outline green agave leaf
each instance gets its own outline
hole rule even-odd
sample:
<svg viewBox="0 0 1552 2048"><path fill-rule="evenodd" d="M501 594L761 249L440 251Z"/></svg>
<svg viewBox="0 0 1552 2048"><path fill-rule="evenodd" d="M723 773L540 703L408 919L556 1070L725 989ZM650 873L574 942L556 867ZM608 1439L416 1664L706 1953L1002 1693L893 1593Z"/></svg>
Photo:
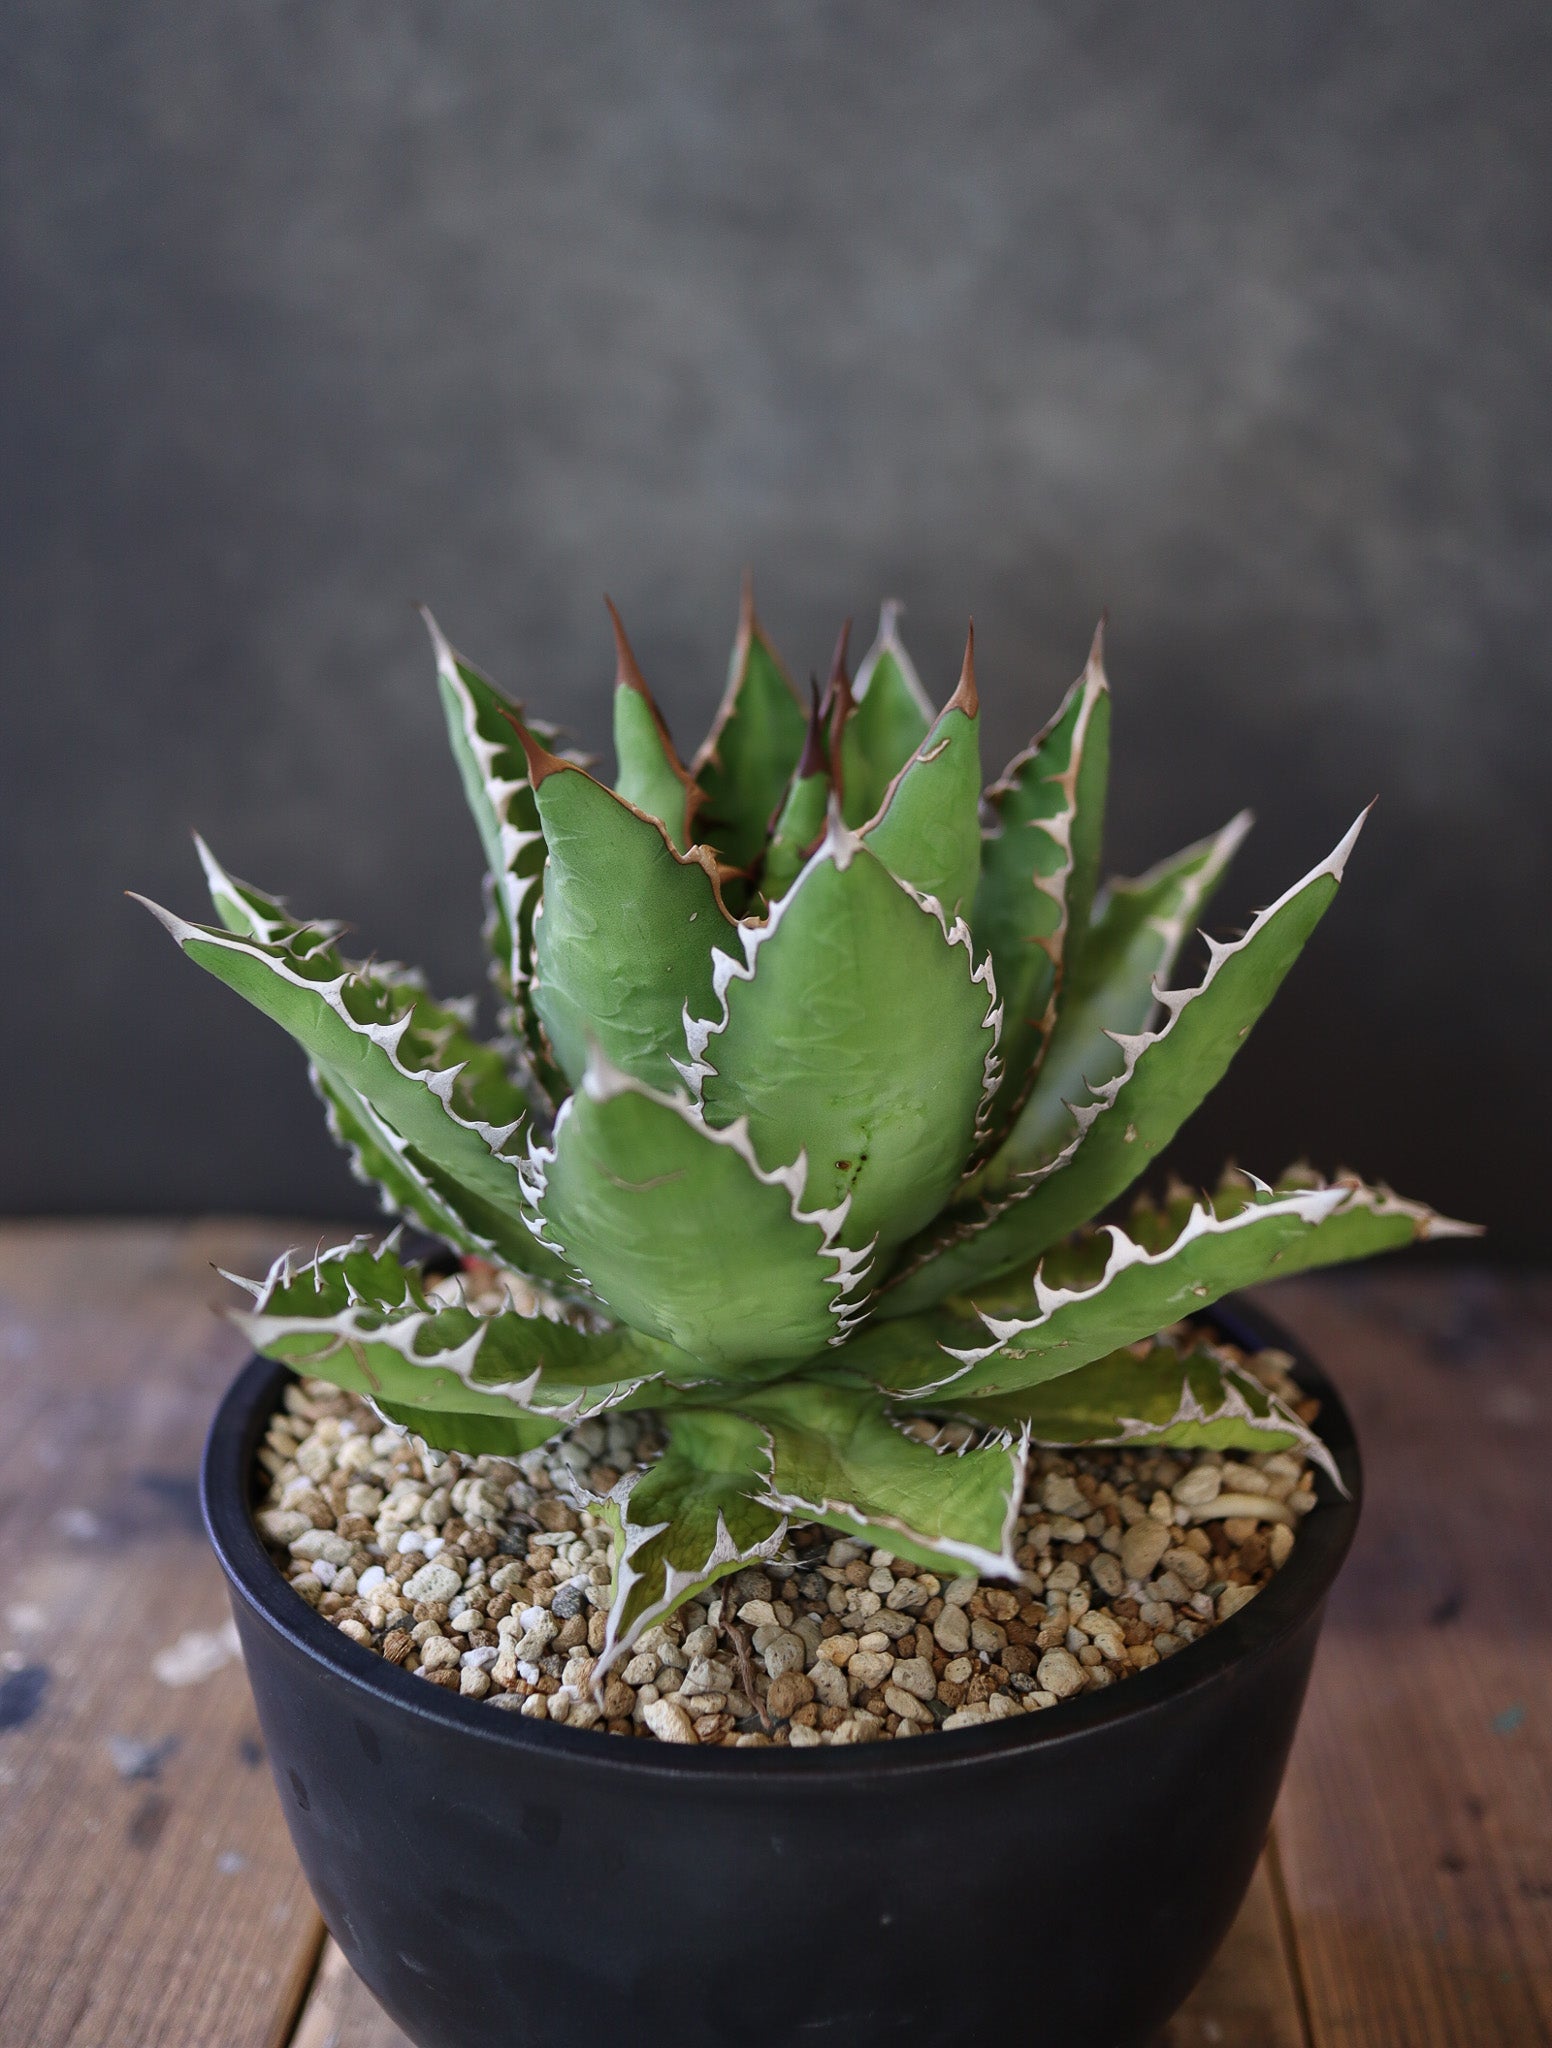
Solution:
<svg viewBox="0 0 1552 2048"><path fill-rule="evenodd" d="M824 834L831 784L830 762L825 743L823 715L816 688L808 732L801 755L767 843L760 874L760 889L768 904L777 902L787 892Z"/></svg>
<svg viewBox="0 0 1552 2048"><path fill-rule="evenodd" d="M730 867L749 870L760 855L771 819L783 797L793 765L803 748L806 722L803 706L754 613L752 588L746 580L725 698L715 721L693 764L695 778L705 798L700 830Z"/></svg>
<svg viewBox="0 0 1552 2048"><path fill-rule="evenodd" d="M1149 1030L1159 1009L1155 985L1171 973L1181 950L1253 821L1243 810L1217 834L1202 840L1138 878L1110 881L1061 994L1055 1027L1041 1065L1037 1085L1010 1136L981 1179L983 1191L1005 1185L1012 1175L1047 1163L1073 1136L1073 1115L1068 1106L1117 1076L1126 1057L1117 1039Z"/></svg>
<svg viewBox="0 0 1552 2048"><path fill-rule="evenodd" d="M411 1219L463 1252L479 1256L571 1290L570 1276L536 1240L520 1216L490 1204L448 1177L407 1143L349 1083L314 1059L309 1062L309 1079L325 1106L329 1132L349 1154L354 1176L377 1190L384 1209ZM343 969L347 964L332 951L341 927L332 923L302 925L292 918L283 903L228 874L196 834L196 843L215 909L227 929ZM462 1019L461 1005L441 1006L456 1026Z"/></svg>
<svg viewBox="0 0 1552 2048"><path fill-rule="evenodd" d="M1020 1284L1010 1283L975 1304L989 1342L947 1347L952 1367L856 1358L876 1383L899 1395L944 1396L952 1404L1020 1391L1053 1379L1152 1334L1234 1290L1307 1269L1371 1255L1420 1239L1473 1233L1469 1229L1389 1192L1345 1179L1333 1186L1293 1187L1282 1193L1256 1181L1194 1204L1183 1222L1149 1232L1153 1246L1115 1225L1047 1254L1033 1276L1034 1315L1019 1311Z"/></svg>
<svg viewBox="0 0 1552 2048"><path fill-rule="evenodd" d="M835 1527L923 1565L1016 1578L1011 1538L1023 1491L1028 1445L1004 1440L950 1455L905 1433L875 1390L823 1380L788 1380L738 1398L738 1411L761 1424L768 1438L769 1472L759 1498L770 1508Z"/></svg>
<svg viewBox="0 0 1552 2048"><path fill-rule="evenodd" d="M933 707L898 634L899 603L890 600L882 607L877 637L858 671L854 709L844 724L839 741L844 821L856 829L875 816L884 801L891 784L925 739L934 719Z"/></svg>
<svg viewBox="0 0 1552 2048"><path fill-rule="evenodd" d="M477 1206L467 1192L455 1189L452 1200L445 1200L433 1172L363 1098L312 1061L308 1069L310 1082L324 1106L329 1133L348 1154L354 1178L377 1191L383 1211L407 1218L462 1252L523 1271L531 1249L548 1258L517 1219L496 1218L497 1228L487 1236L476 1229L469 1214L459 1213L459 1196L467 1213ZM509 1255L501 1239L510 1235L516 1257ZM567 1278L556 1262L557 1277ZM493 1220L488 1210L481 1222ZM519 1241L528 1235L528 1247Z"/></svg>
<svg viewBox="0 0 1552 2048"><path fill-rule="evenodd" d="M1166 1021L1157 1030L1114 1036L1122 1071L1094 1091L1091 1101L1070 1110L1071 1137L1057 1156L1012 1188L1005 1200L982 1202L947 1220L936 1239L908 1254L881 1313L909 1311L1030 1261L1061 1238L1098 1214L1139 1176L1220 1079L1277 990L1336 893L1363 819L1361 815L1330 856L1257 917L1241 939L1229 945L1209 940L1210 965L1197 988L1158 993Z"/></svg>
<svg viewBox="0 0 1552 2048"><path fill-rule="evenodd" d="M254 1308L232 1316L258 1352L367 1398L385 1418L410 1428L435 1448L478 1454L517 1456L573 1424L623 1403L672 1372L694 1369L679 1353L624 1330L592 1333L511 1308L490 1315L430 1298L418 1271L399 1262L391 1240L379 1248L360 1236L297 1267L287 1253L259 1283L236 1280L254 1295Z"/></svg>
<svg viewBox="0 0 1552 2048"><path fill-rule="evenodd" d="M712 999L712 948L731 923L720 898L714 866L704 847L679 855L659 821L632 807L580 769L525 738L530 773L548 849L542 910L536 921L533 1002L561 1070L574 1087L585 1069L591 1043L611 1062L647 1085L670 1086L678 1079L673 1057L683 1048L683 1012L706 1008Z"/></svg>
<svg viewBox="0 0 1552 2048"><path fill-rule="evenodd" d="M764 1432L741 1416L711 1409L677 1409L665 1418L670 1435L664 1455L644 1472L626 1475L607 1496L591 1498L615 1533L615 1562L605 1643L595 1670L599 1679L651 1627L689 1598L700 1596L720 1578L759 1559L777 1556L786 1537L786 1517L754 1500L766 1465Z"/></svg>
<svg viewBox="0 0 1552 2048"><path fill-rule="evenodd" d="M1306 1423L1246 1369L1203 1340L1178 1345L1162 1340L1115 1351L1056 1379L1019 1392L955 1405L954 1413L985 1426L1027 1428L1034 1442L1046 1446L1092 1446L1165 1445L1179 1448L1266 1453L1295 1448L1326 1470L1344 1493L1345 1485L1327 1447Z"/></svg>
<svg viewBox="0 0 1552 2048"><path fill-rule="evenodd" d="M936 907L914 897L833 813L827 838L763 926L740 926L744 961L719 953L713 972L722 1018L686 1019L689 1063L683 1068L711 1125L722 1127L746 1119L754 1152L769 1170L802 1158L809 1207L823 1212L849 1202L841 1234L852 1247L895 1244L935 1213L957 1182L977 1135L977 1115L996 1074L997 1013L988 962L975 966L970 935L962 920L948 927Z"/></svg>
<svg viewBox="0 0 1552 2048"><path fill-rule="evenodd" d="M1103 668L1101 635L1097 632L1085 671L1069 692L1054 720L985 793L992 821L984 838L972 923L978 943L990 949L1004 1005L1004 1074L989 1124L993 1133L1009 1128L1025 1101L1056 1021L1058 998L1083 944L1097 881L1108 769L1110 698Z"/></svg>
<svg viewBox="0 0 1552 2048"><path fill-rule="evenodd" d="M531 928L541 885L544 845L525 758L510 721L522 712L488 678L454 652L428 609L420 608L433 644L446 725L468 805L478 830L492 886L492 922L488 936L502 991L515 998L531 969ZM535 727L550 739L554 729Z"/></svg>
<svg viewBox="0 0 1552 2048"><path fill-rule="evenodd" d="M762 1169L742 1122L724 1130L707 1127L687 1100L649 1090L595 1055L576 1094L562 1107L550 1151L534 1148L527 1176L534 1206L544 1219L545 1242L585 1275L593 1291L617 1319L686 1351L710 1371L806 1356L843 1338L859 1310L852 1296L865 1280L867 1260L838 1243L839 1214L802 1210L802 1168Z"/></svg>
<svg viewBox="0 0 1552 2048"><path fill-rule="evenodd" d="M677 753L661 713L641 673L614 605L606 599L616 641L617 671L614 704L614 737L618 767L615 791L627 804L662 823L673 849L683 854L690 843L693 816L701 794Z"/></svg>
<svg viewBox="0 0 1552 2048"><path fill-rule="evenodd" d="M981 859L979 723L973 659L974 639L972 627L956 692L924 741L893 782L876 817L861 830L865 845L898 879L940 905L949 923L969 911L975 897Z"/></svg>
<svg viewBox="0 0 1552 2048"><path fill-rule="evenodd" d="M515 1225L522 1222L525 1200L511 1146L528 1122L527 1104L495 1050L472 1039L460 1011L434 1002L420 987L385 970L346 963L317 926L296 944L194 925L141 898L189 956L288 1030L331 1084L362 1099L431 1167L444 1176L444 1198L462 1189ZM513 1230L510 1251L527 1256L524 1270L550 1272L552 1262L527 1250Z"/></svg>

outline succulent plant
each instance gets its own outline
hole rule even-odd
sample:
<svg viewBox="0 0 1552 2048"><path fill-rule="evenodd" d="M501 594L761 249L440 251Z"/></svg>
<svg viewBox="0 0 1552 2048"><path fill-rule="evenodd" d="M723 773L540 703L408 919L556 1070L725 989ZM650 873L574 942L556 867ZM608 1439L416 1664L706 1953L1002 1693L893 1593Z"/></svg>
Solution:
<svg viewBox="0 0 1552 2048"><path fill-rule="evenodd" d="M1245 815L1139 878L1099 886L1110 707L1099 642L1052 722L981 797L973 634L956 691L935 714L901 642L892 605L852 685L841 640L827 690L804 711L745 596L723 707L692 765L682 763L618 623L613 792L431 630L450 739L489 864L488 939L503 1025L494 1042L475 1036L472 1003L439 1002L405 969L346 958L336 924L301 921L203 856L218 927L156 912L188 955L286 1028L305 1050L333 1132L389 1210L501 1276L500 1305L429 1279L390 1236L277 1262L238 1319L260 1352L352 1390L435 1449L520 1456L580 1420L628 1406L657 1412L667 1450L596 1503L617 1533L604 1667L678 1603L783 1543L789 1517L811 1518L927 1565L1016 1577L1009 1541L1031 1442L1321 1449L1310 1428L1189 1315L1242 1285L1462 1229L1382 1188L1295 1171L1270 1184L1236 1173L1201 1198L1179 1188L1099 1226L1228 1067L1336 893L1359 826L1231 943L1215 942L1195 987L1167 986L1179 952L1250 822Z"/></svg>

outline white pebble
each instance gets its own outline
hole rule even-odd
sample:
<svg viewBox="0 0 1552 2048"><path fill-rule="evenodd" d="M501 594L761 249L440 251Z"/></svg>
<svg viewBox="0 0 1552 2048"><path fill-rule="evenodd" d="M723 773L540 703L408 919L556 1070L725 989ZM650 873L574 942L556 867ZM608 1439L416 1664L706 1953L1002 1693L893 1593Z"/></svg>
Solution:
<svg viewBox="0 0 1552 2048"><path fill-rule="evenodd" d="M382 1565L374 1565L368 1567L361 1573L357 1587L358 1593L364 1596L371 1594L386 1582L386 1574Z"/></svg>

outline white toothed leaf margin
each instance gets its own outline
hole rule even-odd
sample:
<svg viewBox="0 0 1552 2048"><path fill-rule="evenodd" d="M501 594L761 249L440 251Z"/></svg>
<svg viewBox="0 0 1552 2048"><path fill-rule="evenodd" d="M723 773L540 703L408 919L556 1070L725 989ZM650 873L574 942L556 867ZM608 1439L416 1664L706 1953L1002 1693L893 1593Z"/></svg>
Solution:
<svg viewBox="0 0 1552 2048"><path fill-rule="evenodd" d="M343 1000L343 991L351 982L380 980L389 985L401 985L393 969L381 973L374 967L347 970L323 982L296 973L287 962L254 950L253 944L236 934L193 925L165 908L142 899L181 947L192 940L256 958L280 979L322 1001L354 1035L382 1049L400 1078L423 1086L438 1099L452 1122L482 1139L494 1157L517 1166L502 1149L529 1120L524 1114L502 1126L462 1117L451 1107L451 1090L466 1061L444 1069L412 1069L398 1059L398 1047L415 1018L412 1009L391 1024L362 1024L351 1016ZM402 985L418 988L419 984L405 978Z"/></svg>
<svg viewBox="0 0 1552 2048"><path fill-rule="evenodd" d="M630 1562L646 1543L670 1529L670 1521L639 1525L629 1519L629 1498L650 1467L625 1474L606 1495L595 1495L576 1483L572 1488L580 1503L616 1522L615 1589L607 1620L605 1642L594 1669L595 1686L636 1641L700 1584L734 1566L777 1557L785 1543L789 1527L785 1515L769 1536L745 1550L736 1544L719 1509L714 1542L704 1561L697 1567L682 1569L664 1560L662 1593L622 1633L619 1622L629 1595L644 1575Z"/></svg>
<svg viewBox="0 0 1552 2048"><path fill-rule="evenodd" d="M743 921L736 927L744 955L743 962L717 948L712 948L713 996L720 1006L720 1017L692 1019L687 1006L682 1013L688 1060L671 1062L687 1083L692 1111L699 1117L703 1113L703 1081L719 1071L707 1056L712 1040L726 1032L730 1017L728 990L735 979L751 984L756 978L759 951L772 937L810 874L827 861L843 873L859 850L870 851L863 836L846 825L832 793L828 806L826 834L794 881L760 925ZM1003 1071L999 1049L1003 1017L990 951L976 966L973 934L962 915L950 922L939 900L905 883L882 863L886 873L918 907L936 920L947 944L966 950L971 984L984 986L989 1004L980 1027L992 1034L982 1067L982 1094L975 1120L975 1142L979 1145Z"/></svg>
<svg viewBox="0 0 1552 2048"><path fill-rule="evenodd" d="M1070 920L1068 889L1073 870L1072 833L1076 815L1076 792L1092 716L1107 687L1102 666L1092 652L1079 685L1083 693L1078 717L1073 730L1067 767L1059 774L1042 779L1059 787L1064 804L1053 818L1028 821L1026 828L1044 832L1060 853L1061 863L1050 877L1031 872L1031 886L1056 906L1059 921L1051 935L1033 941L1050 959L1053 971L1052 987L1038 1028L1041 1051L1049 1042L1059 1003ZM1048 726L1033 743L1009 763L1000 778L985 791L994 824L982 833L983 839L1001 837L1004 830L1001 809L989 800L1012 792L1024 768L1036 762L1052 728ZM1061 710L1052 725L1061 720Z"/></svg>
<svg viewBox="0 0 1552 2048"><path fill-rule="evenodd" d="M1153 1441L1172 1428L1232 1421L1256 1432L1293 1436L1303 1454L1327 1473L1344 1499L1351 1496L1332 1453L1317 1433L1249 1372L1216 1359L1224 1384L1224 1397L1216 1408L1207 1409L1197 1398L1190 1384L1188 1360L1183 1365L1181 1394L1175 1411L1165 1422L1149 1423L1136 1418L1117 1417L1117 1434L1083 1440L1084 1448L1121 1447L1143 1441ZM1247 1388L1269 1405L1266 1413L1257 1413L1247 1395Z"/></svg>
<svg viewBox="0 0 1552 2048"><path fill-rule="evenodd" d="M735 1152L762 1185L780 1187L788 1196L790 1215L796 1224L820 1229L823 1239L816 1256L833 1260L837 1292L828 1305L836 1320L836 1332L827 1340L832 1347L843 1344L866 1311L867 1286L877 1239L854 1251L838 1242L850 1207L850 1196L830 1209L804 1210L800 1204L808 1172L805 1153L788 1165L770 1171L761 1166L749 1137L746 1117L724 1127L711 1127L688 1097L660 1092L629 1077L593 1048L580 1086L593 1101L604 1103L623 1093L638 1095L672 1111L702 1139ZM576 1262L568 1249L548 1233L549 1220L540 1213L547 1182L547 1168L554 1163L562 1133L572 1113L575 1097L568 1098L559 1111L549 1147L541 1144L536 1133L530 1134L528 1159L517 1166L534 1218L523 1215L536 1238L576 1271Z"/></svg>
<svg viewBox="0 0 1552 2048"><path fill-rule="evenodd" d="M898 599L886 599L881 607L876 637L859 665L853 691L856 702L861 703L867 695L880 662L886 655L893 658L911 695L930 728L938 715L899 636L898 621L904 607Z"/></svg>
<svg viewBox="0 0 1552 2048"><path fill-rule="evenodd" d="M1012 1453L1012 1475L998 1551L940 1536L930 1536L896 1517L828 1496L818 1500L781 1489L775 1483L775 1450L770 1431L765 1431L769 1481L760 1492L750 1495L760 1504L785 1515L824 1522L829 1516L840 1516L860 1526L891 1531L925 1548L964 1563L983 1576L1017 1579L1022 1576L1013 1556L1013 1537L1026 1486L1031 1439L1027 1426L1014 1439L1010 1433L987 1439L986 1448L1008 1448ZM956 1455L952 1449L909 1436L911 1442L940 1456ZM902 1423L892 1416L891 1425L907 1436Z"/></svg>
<svg viewBox="0 0 1552 2048"><path fill-rule="evenodd" d="M491 873L491 887L501 898L512 942L511 971L514 991L530 980L528 965L520 956L521 917L530 895L540 888L542 871L520 876L515 872L517 858L544 839L541 830L519 828L512 820L513 800L531 785L526 777L510 781L496 771L498 747L480 733L475 702L463 680L455 652L428 612L425 619L432 639L439 674L456 699L462 721L465 744L479 768L498 835L502 856L501 873Z"/></svg>
<svg viewBox="0 0 1552 2048"><path fill-rule="evenodd" d="M1167 881L1194 852L1203 855L1200 868L1180 881L1180 906L1173 917L1155 915L1144 922L1161 942L1162 958L1161 974L1171 972L1198 912L1255 822L1249 808L1241 810L1215 835L1183 853L1169 857L1137 877L1111 879L1095 900L1093 919L1096 926L1116 897L1144 896Z"/></svg>
<svg viewBox="0 0 1552 2048"><path fill-rule="evenodd" d="M367 1099L351 1089L351 1105L419 1199L424 1211L421 1221L463 1249L474 1250L498 1267L503 1262L499 1248L459 1217L410 1161L408 1144L385 1122ZM397 1215L400 1206L387 1186L365 1164L359 1145L346 1133L340 1121L338 1101L329 1088L345 1084L327 1082L317 1061L308 1061L308 1079L324 1108L328 1132L347 1154L352 1176L362 1185L375 1190L384 1214Z"/></svg>
<svg viewBox="0 0 1552 2048"><path fill-rule="evenodd" d="M1132 1079L1144 1054L1167 1038L1184 1010L1207 991L1227 961L1249 947L1271 920L1314 883L1327 876L1340 883L1347 861L1369 812L1363 811L1331 854L1255 917L1242 937L1227 943L1202 934L1209 951L1209 965L1201 981L1193 988L1164 991L1154 979L1153 992L1156 1003L1167 1013L1163 1024L1136 1034L1105 1032L1123 1053L1123 1066L1118 1076L1092 1090L1090 1102L1082 1105L1066 1104L1076 1123L1074 1135L1054 1158L1011 1184L1009 1202L1022 1198L1069 1163L1097 1119L1112 1107Z"/></svg>
<svg viewBox="0 0 1552 2048"><path fill-rule="evenodd" d="M1017 1336L1036 1334L1061 1308L1099 1296L1121 1273L1135 1266L1165 1266L1198 1239L1232 1234L1271 1217L1294 1217L1314 1227L1346 1208L1365 1208L1380 1216L1405 1215L1412 1220L1420 1237L1433 1238L1475 1234L1473 1226L1458 1224L1387 1190L1349 1180L1246 1205L1227 1218L1219 1219L1206 1201L1196 1202L1180 1232L1158 1252L1150 1252L1117 1225L1102 1226L1112 1243L1102 1274L1091 1287L1067 1289L1048 1286L1037 1267L1032 1284L1040 1314L1032 1318L997 1318L977 1309L979 1318L994 1340L990 1345L964 1349L943 1345L944 1353L961 1362L958 1370L933 1383L912 1388L912 1399L947 1389ZM1269 1192L1267 1184L1249 1176L1259 1193Z"/></svg>
<svg viewBox="0 0 1552 2048"><path fill-rule="evenodd" d="M277 1290L304 1282L311 1273L317 1293L323 1294L323 1268L354 1254L370 1250L373 1240L363 1233L345 1245L320 1253L299 1270L292 1264L293 1252L281 1253L261 1284L223 1273L255 1296L254 1309L234 1311L231 1318L258 1349L285 1335L332 1333L338 1341L312 1358L296 1361L302 1371L315 1359L368 1342L392 1349L414 1368L450 1371L475 1393L504 1396L516 1407L556 1423L557 1430L608 1411L660 1375L646 1374L589 1388L573 1388L565 1400L548 1403L538 1399L545 1375L542 1366L521 1377L503 1381L473 1379L474 1368L492 1321L514 1315L526 1320L557 1320L537 1310L530 1314L508 1297L507 1305L486 1314L471 1307L460 1283L460 1304L480 1324L462 1344L436 1352L420 1351L415 1340L440 1310L414 1308L395 1318L393 1307L361 1298L343 1271L340 1276L352 1298L350 1308L326 1318L268 1312ZM393 1250L402 1232L396 1230L380 1247L381 1253ZM407 1287L403 1302L412 1300Z"/></svg>

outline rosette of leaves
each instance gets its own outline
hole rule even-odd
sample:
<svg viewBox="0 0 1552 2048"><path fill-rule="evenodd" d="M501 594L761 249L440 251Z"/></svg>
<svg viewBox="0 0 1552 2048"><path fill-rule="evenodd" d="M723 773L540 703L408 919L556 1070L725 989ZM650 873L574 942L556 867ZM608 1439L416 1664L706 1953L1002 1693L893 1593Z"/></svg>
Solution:
<svg viewBox="0 0 1552 2048"><path fill-rule="evenodd" d="M489 865L487 934L503 1029L482 1040L470 1004L437 1000L406 970L347 958L337 925L301 920L203 855L218 925L157 913L188 955L286 1028L305 1050L333 1132L389 1209L461 1254L518 1277L496 1313L432 1287L397 1245L361 1240L270 1271L239 1320L260 1352L364 1395L382 1416L442 1450L519 1455L609 1408L651 1407L668 1439L663 1456L601 1500L618 1536L604 1669L649 1625L741 1564L779 1551L790 1518L810 1518L932 1567L1016 1576L1010 1541L1030 1444L1166 1443L1252 1450L1320 1446L1294 1413L1184 1319L1231 1289L1462 1228L1353 1176L1228 1177L1210 1197L1178 1191L1099 1226L1226 1070L1336 894L1357 830L1177 988L1176 959L1249 823L1244 815L1140 877L1099 885L1110 704L1099 645L1049 725L982 795L973 642L943 710L928 702L888 608L853 686L841 644L825 696L804 708L745 597L725 700L691 764L678 754L617 621L616 786L608 788L431 629L450 740ZM975 1424L939 1441L931 1417Z"/></svg>

